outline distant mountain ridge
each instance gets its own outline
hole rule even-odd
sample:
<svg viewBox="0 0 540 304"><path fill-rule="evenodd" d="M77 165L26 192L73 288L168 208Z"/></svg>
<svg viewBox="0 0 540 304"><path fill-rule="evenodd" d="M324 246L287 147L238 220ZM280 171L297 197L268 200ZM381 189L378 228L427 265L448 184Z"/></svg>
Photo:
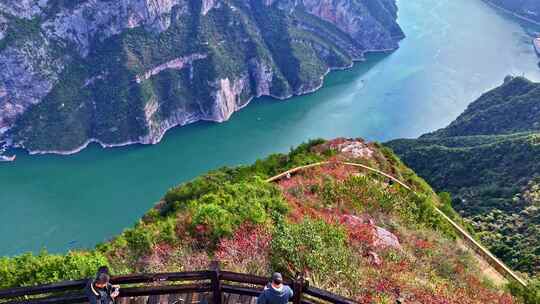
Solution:
<svg viewBox="0 0 540 304"><path fill-rule="evenodd" d="M470 220L484 242L490 247L492 251L516 269L534 274L540 272L540 183L540 84L520 77L508 77L503 85L486 93L473 103L453 122L446 128L424 135L417 139L407 139L391 141L387 144L411 167L439 191L450 191L454 198L454 207L463 215Z"/></svg>
<svg viewBox="0 0 540 304"><path fill-rule="evenodd" d="M454 121L448 126L435 132L422 136L422 138L439 137L485 135L497 135L517 133L521 132L540 131L540 86L522 77L506 78L505 82L500 88L487 92L474 102L470 104L464 112Z"/></svg>
<svg viewBox="0 0 540 304"><path fill-rule="evenodd" d="M397 22L397 7L394 0L193 0L122 0L116 1L6 0L0 2L0 91L0 139L13 146L25 148L33 153L73 153L83 148L90 142L100 142L104 147L138 143L150 144L158 142L169 128L202 120L224 122L236 111L247 105L254 96L270 96L285 98L313 91L322 86L322 78L330 69L350 67L355 60L362 60L365 52L394 50L404 35Z"/></svg>

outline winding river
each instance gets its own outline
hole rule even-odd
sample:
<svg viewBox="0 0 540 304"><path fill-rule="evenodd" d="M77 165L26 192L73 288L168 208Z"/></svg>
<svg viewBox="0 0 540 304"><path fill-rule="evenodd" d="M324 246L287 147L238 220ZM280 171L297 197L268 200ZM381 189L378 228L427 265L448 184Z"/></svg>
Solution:
<svg viewBox="0 0 540 304"><path fill-rule="evenodd" d="M400 22L407 36L398 51L388 55L376 54L349 70L331 73L320 91L306 96L296 97L284 102L265 98L256 100L225 123L199 123L169 131L161 143L154 146L133 146L124 148L104 149L94 145L73 156L29 156L19 152L15 163L0 163L0 255L10 255L47 248L50 252L63 252L71 248L90 247L113 236L131 225L171 187L216 167L248 163L272 153L287 151L290 147L314 137L360 136L372 140L382 141L402 137L413 137L446 125L464 110L469 103L483 92L500 84L507 74L523 75L540 82L539 60L532 49L531 39L540 29L498 11L479 0L399 0Z"/></svg>

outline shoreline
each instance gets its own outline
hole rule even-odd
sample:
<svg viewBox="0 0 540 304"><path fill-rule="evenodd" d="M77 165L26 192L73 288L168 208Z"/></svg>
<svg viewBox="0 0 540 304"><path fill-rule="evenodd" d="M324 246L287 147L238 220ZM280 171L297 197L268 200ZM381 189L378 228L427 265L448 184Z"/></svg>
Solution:
<svg viewBox="0 0 540 304"><path fill-rule="evenodd" d="M45 155L49 154L67 156L78 153L87 148L90 144L95 143L99 144L103 149L112 148L124 147L132 145L155 145L160 143L168 131L174 128L186 126L198 122L205 122L222 123L227 121L232 117L234 113L239 111L248 106L254 98L269 97L282 102L294 97L307 95L315 93L323 87L326 78L332 71L342 71L350 69L359 63L366 62L366 54L389 54L399 49L399 44L396 48L392 48L377 50L363 50L359 58L353 58L351 64L343 67L328 67L326 71L320 78L320 83L312 88L307 88L304 90L284 96L278 96L270 94L253 95L243 104L234 110L226 120L217 120L209 118L201 117L193 119L188 119L183 122L177 123L165 128L156 138L149 141L143 140L143 135L140 140L134 141L127 141L118 143L108 144L104 143L100 140L95 138L91 138L85 141L82 145L70 150L31 150L22 145L14 144L8 148L22 149L29 155ZM406 37L395 37L397 43Z"/></svg>
<svg viewBox="0 0 540 304"><path fill-rule="evenodd" d="M510 10L494 3L489 0L483 0L483 2L495 8L513 16L521 20L529 22L534 24L540 26L540 21L537 21L525 16Z"/></svg>

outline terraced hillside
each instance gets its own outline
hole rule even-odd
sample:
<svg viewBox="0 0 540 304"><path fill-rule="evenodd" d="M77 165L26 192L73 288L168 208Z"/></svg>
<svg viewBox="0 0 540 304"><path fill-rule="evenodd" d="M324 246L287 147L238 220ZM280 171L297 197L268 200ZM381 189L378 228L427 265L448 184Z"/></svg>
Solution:
<svg viewBox="0 0 540 304"><path fill-rule="evenodd" d="M406 303L514 303L513 297L493 285L482 273L478 260L460 245L453 228L435 210L436 205L457 220L461 220L452 210L445 196L440 197L422 180L400 162L387 148L360 140L337 139L328 142L314 141L300 146L287 154L272 155L249 166L219 169L169 190L161 201L134 226L112 240L97 246L96 250L71 252L66 255L32 254L0 259L0 287L25 285L89 276L99 264L108 264L115 274L138 272L179 271L206 269L210 260L219 259L225 269L239 272L266 275L276 269L291 277L301 272L310 279L312 285L352 298L361 303L393 303L398 299ZM265 179L294 167L328 160L330 164L303 170L269 184ZM341 161L364 164L393 176L411 187L413 192L384 176L361 168L343 165Z"/></svg>

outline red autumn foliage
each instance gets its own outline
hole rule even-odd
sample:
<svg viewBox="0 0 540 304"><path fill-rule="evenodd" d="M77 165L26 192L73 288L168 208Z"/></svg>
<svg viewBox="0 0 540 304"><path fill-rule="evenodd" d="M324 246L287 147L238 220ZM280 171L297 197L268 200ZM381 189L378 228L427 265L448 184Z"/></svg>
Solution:
<svg viewBox="0 0 540 304"><path fill-rule="evenodd" d="M184 257L182 261L184 266L184 270L187 271L196 271L201 270L208 269L209 266L211 261L208 255L205 251L196 251Z"/></svg>
<svg viewBox="0 0 540 304"><path fill-rule="evenodd" d="M160 243L155 245L151 251L151 254L141 257L138 262L137 268L144 270L148 268L151 270L164 264L169 258L171 254L175 249L172 245L165 243Z"/></svg>
<svg viewBox="0 0 540 304"><path fill-rule="evenodd" d="M346 226L349 239L352 244L359 245L368 246L372 246L375 240L373 226L369 224L357 224L359 225L352 226L348 225Z"/></svg>
<svg viewBox="0 0 540 304"><path fill-rule="evenodd" d="M416 239L415 242L415 247L418 249L423 249L421 250L429 249L433 248L434 245L430 242L426 240L422 239Z"/></svg>
<svg viewBox="0 0 540 304"><path fill-rule="evenodd" d="M440 243L421 234L410 233L410 231L397 229L383 233L378 232L373 221L365 220L363 216L359 216L360 221L346 221L348 214L355 214L358 210L354 204L359 203L348 201L348 196L337 195L330 206L325 201L324 192L318 191L332 183L340 183L358 173L365 173L362 169L348 167L335 162L328 165L305 170L277 183L292 208L289 218L293 221L300 221L305 217L321 219L328 223L341 225L347 233L350 246L359 259L358 267L363 269L366 275L358 284L362 290L356 293L356 298L359 303L375 303L382 298L395 301L399 299L406 303L447 304L454 303L488 303L509 304L514 303L511 296L489 288L479 280L477 275L449 254L443 254L444 248ZM432 264L435 258L449 259L453 277L457 282L448 283L438 282L434 284L430 280L432 273L436 273L437 262ZM387 251L388 246L378 247L379 240L389 233L404 246L402 250ZM393 169L386 161L377 161L380 153L375 152L373 157L384 171L393 174ZM349 196L366 197L366 189L350 189ZM340 139L329 143L335 146L343 143L346 139ZM330 161L347 160L339 154ZM361 200L364 205L377 204L376 200L370 203L368 196L368 201ZM386 191L398 191L389 186ZM380 256L381 263L373 262ZM330 147L326 146L321 152Z"/></svg>
<svg viewBox="0 0 540 304"><path fill-rule="evenodd" d="M250 263L256 263L260 265L267 265L269 258L269 252L272 236L270 231L265 227L259 225L255 226L251 224L245 223L238 228L230 239L222 239L219 244L215 253L216 258L225 264L232 265L236 267L244 268L248 267Z"/></svg>
<svg viewBox="0 0 540 304"><path fill-rule="evenodd" d="M366 292L358 298L358 302L364 304L368 304L374 303L377 294L384 294L393 298L394 299L398 299L401 295L401 288L399 284L390 277L383 277L374 280L370 280L366 283L365 288Z"/></svg>
<svg viewBox="0 0 540 304"><path fill-rule="evenodd" d="M309 169L295 175L290 178L285 178L279 181L278 185L281 189L286 199L290 204L293 207L289 215L292 220L297 222L302 220L305 217L319 218L324 219L327 213L336 213L338 209L333 209L329 212L320 208L319 204L320 200L317 193L312 192L311 189L315 187L320 189L324 186L325 180L329 177L335 181L343 181L359 171L354 168L347 167L338 163L332 163L327 165Z"/></svg>

